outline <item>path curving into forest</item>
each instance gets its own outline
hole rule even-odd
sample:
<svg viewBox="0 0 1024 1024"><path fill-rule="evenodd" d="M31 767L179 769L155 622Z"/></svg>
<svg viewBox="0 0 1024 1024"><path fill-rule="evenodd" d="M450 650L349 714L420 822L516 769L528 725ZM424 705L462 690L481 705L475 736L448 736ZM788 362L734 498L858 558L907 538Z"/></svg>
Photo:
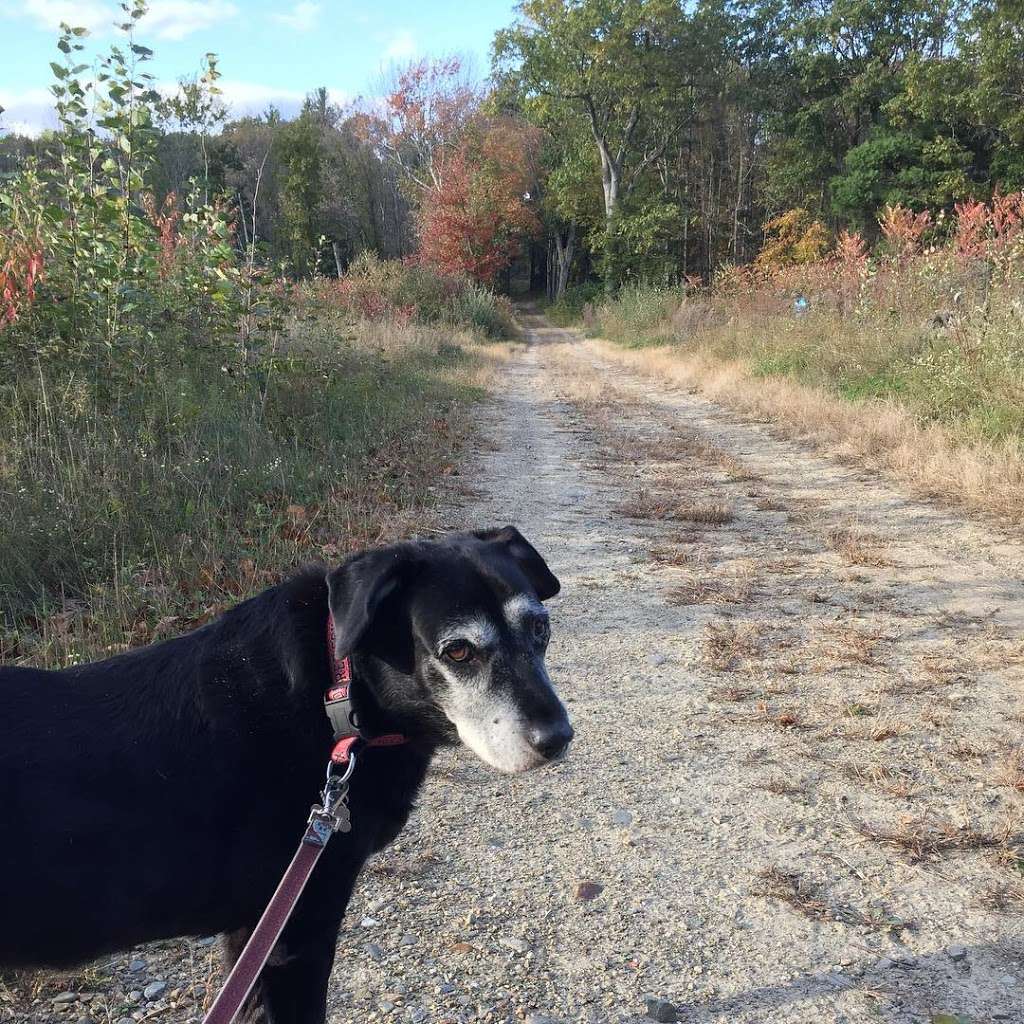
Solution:
<svg viewBox="0 0 1024 1024"><path fill-rule="evenodd" d="M343 930L329 1018L333 1021L640 1021L648 994L671 1001L681 1020L731 1022L943 1021L943 1012L975 1021L1024 1019L1023 888L1020 883L1021 765L1024 547L985 526L926 504L679 389L630 375L601 358L600 347L533 315L523 317L527 338L503 371L477 447L461 474L475 496L452 499L445 527L515 522L550 560L564 587L552 606L551 673L566 700L579 736L567 762L520 778L497 777L462 750L442 757L412 822L395 847L367 868Z"/></svg>

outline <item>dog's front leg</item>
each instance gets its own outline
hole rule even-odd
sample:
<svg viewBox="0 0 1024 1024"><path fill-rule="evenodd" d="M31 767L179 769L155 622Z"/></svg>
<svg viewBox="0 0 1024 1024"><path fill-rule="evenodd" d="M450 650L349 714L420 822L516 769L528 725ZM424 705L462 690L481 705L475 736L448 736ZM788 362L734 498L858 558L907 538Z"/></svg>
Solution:
<svg viewBox="0 0 1024 1024"><path fill-rule="evenodd" d="M307 913L297 913L286 927L263 972L260 985L266 1024L321 1024L325 1021L327 992L342 914L325 914L322 908L312 908L307 905Z"/></svg>

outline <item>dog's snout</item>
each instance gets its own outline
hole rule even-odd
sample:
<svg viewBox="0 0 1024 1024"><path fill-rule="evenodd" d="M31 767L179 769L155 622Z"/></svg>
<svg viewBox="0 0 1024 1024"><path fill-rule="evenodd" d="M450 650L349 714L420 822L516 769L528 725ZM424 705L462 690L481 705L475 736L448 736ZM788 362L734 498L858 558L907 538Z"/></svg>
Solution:
<svg viewBox="0 0 1024 1024"><path fill-rule="evenodd" d="M532 729L530 736L530 742L534 749L547 760L552 760L564 753L574 736L574 731L567 720L563 719Z"/></svg>

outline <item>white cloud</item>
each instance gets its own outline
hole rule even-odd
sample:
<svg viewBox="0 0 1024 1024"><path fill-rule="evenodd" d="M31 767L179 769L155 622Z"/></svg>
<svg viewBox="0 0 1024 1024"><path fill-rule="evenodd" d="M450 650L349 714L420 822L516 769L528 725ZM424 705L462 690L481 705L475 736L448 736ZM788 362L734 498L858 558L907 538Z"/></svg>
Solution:
<svg viewBox="0 0 1024 1024"><path fill-rule="evenodd" d="M418 45L411 31L403 30L394 37L385 50L384 55L386 60L398 62L409 60L418 52Z"/></svg>
<svg viewBox="0 0 1024 1024"><path fill-rule="evenodd" d="M28 0L22 3L4 1L0 6L0 14L10 18L20 17L33 19L39 27L55 32L62 22L87 28L91 33L102 34L126 19L115 4L101 0ZM177 41L236 16L239 12L238 6L230 0L152 0L149 11L142 20L143 33L153 33L159 39ZM299 7L316 6L300 3Z"/></svg>
<svg viewBox="0 0 1024 1024"><path fill-rule="evenodd" d="M294 116L299 112L308 92L304 91L284 89L259 83L226 78L219 81L223 99L230 109L231 116L236 117L259 114L265 111L268 106L273 105L286 117ZM352 96L342 91L328 88L328 96L331 103L342 106L351 101Z"/></svg>
<svg viewBox="0 0 1024 1024"><path fill-rule="evenodd" d="M307 94L303 91L287 89L256 82L226 78L218 82L224 102L229 108L231 118L259 115L272 105L288 118L298 115ZM0 118L0 134L20 134L36 137L44 130L57 128L58 124L53 107L54 99L47 88L34 88L17 92L10 90L0 90L0 107L5 108ZM332 104L344 106L352 101L352 95L337 89L328 88L328 95ZM176 91L178 83L166 81L156 83L156 89L168 96Z"/></svg>
<svg viewBox="0 0 1024 1024"><path fill-rule="evenodd" d="M304 1L295 4L289 13L281 13L272 15L273 19L296 31L303 32L309 32L317 25L322 7L322 3Z"/></svg>
<svg viewBox="0 0 1024 1024"><path fill-rule="evenodd" d="M111 28L117 18L117 11L113 4L92 0L27 0L21 3L7 1L0 6L0 13L7 17L26 17L32 19L40 27L50 31L57 31L62 22L78 27L85 27L91 32L100 32Z"/></svg>
<svg viewBox="0 0 1024 1024"><path fill-rule="evenodd" d="M239 8L228 0L152 0L149 11L140 23L144 31L153 32L158 38L175 41L181 40L194 33L235 17L239 12Z"/></svg>
<svg viewBox="0 0 1024 1024"><path fill-rule="evenodd" d="M47 88L34 88L18 92L0 90L0 107L4 107L4 113L0 117L0 132L28 135L34 137L44 130L57 128L57 119L53 108L54 98Z"/></svg>

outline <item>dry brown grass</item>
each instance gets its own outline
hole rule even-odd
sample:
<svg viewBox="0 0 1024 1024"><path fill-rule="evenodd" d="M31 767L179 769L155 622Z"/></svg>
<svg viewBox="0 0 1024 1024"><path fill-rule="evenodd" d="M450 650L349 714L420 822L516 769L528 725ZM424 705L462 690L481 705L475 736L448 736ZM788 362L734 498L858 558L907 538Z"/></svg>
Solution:
<svg viewBox="0 0 1024 1024"><path fill-rule="evenodd" d="M1008 787L1024 794L1024 747L1019 747L1010 752L996 774L995 785L1002 787Z"/></svg>
<svg viewBox="0 0 1024 1024"><path fill-rule="evenodd" d="M783 902L813 920L832 920L835 916L828 903L823 899L819 888L797 872L783 870L775 865L758 871L756 885L753 890L754 895Z"/></svg>
<svg viewBox="0 0 1024 1024"><path fill-rule="evenodd" d="M641 488L633 497L612 509L617 513L630 518L663 521L676 521L694 523L705 525L720 525L730 522L733 518L733 513L728 507L715 503L692 502L688 501L680 502L677 496L673 494L658 493L646 488Z"/></svg>
<svg viewBox="0 0 1024 1024"><path fill-rule="evenodd" d="M881 554L882 541L877 536L848 527L839 527L829 531L824 538L827 546L838 553L844 560L853 565L881 567L893 564Z"/></svg>
<svg viewBox="0 0 1024 1024"><path fill-rule="evenodd" d="M912 413L893 402L852 403L819 389L784 378L754 379L743 362L726 362L700 354L668 348L625 349L603 340L595 342L604 358L650 376L696 389L709 399L761 418L768 418L790 433L810 439L852 461L884 472L929 497L937 497L971 509L1006 515L1018 520L1024 517L1024 456L1013 442L977 442L967 447L953 430L936 423L922 424Z"/></svg>
<svg viewBox="0 0 1024 1024"><path fill-rule="evenodd" d="M752 698L758 692L754 689L749 687L735 686L735 685L715 688L709 691L709 699L720 702L737 703L741 703Z"/></svg>
<svg viewBox="0 0 1024 1024"><path fill-rule="evenodd" d="M876 742L880 742L906 734L909 730L909 726L902 719L890 714L874 718L858 719L852 722L844 723L838 730L843 737L850 740L862 740Z"/></svg>
<svg viewBox="0 0 1024 1024"><path fill-rule="evenodd" d="M759 632L756 626L750 623L739 625L730 622L708 623L705 629L703 644L703 656L708 665L718 671L733 671L741 661L759 658L761 653Z"/></svg>
<svg viewBox="0 0 1024 1024"><path fill-rule="evenodd" d="M731 509L724 505L711 503L684 503L676 507L675 516L678 520L708 525L723 525L729 523L735 518Z"/></svg>
<svg viewBox="0 0 1024 1024"><path fill-rule="evenodd" d="M843 773L859 786L869 786L891 796L903 799L910 799L922 790L915 770L911 767L887 761L849 763L843 766Z"/></svg>
<svg viewBox="0 0 1024 1024"><path fill-rule="evenodd" d="M806 791L804 786L783 776L774 776L754 784L756 788L761 789L776 795L785 796L794 796L803 795Z"/></svg>
<svg viewBox="0 0 1024 1024"><path fill-rule="evenodd" d="M906 816L893 826L854 820L852 824L855 831L865 838L901 854L912 863L937 860L948 853L997 848L1006 844L1007 837L988 832L984 832L967 825L959 825L933 815L920 817Z"/></svg>
<svg viewBox="0 0 1024 1024"><path fill-rule="evenodd" d="M765 701L758 703L755 721L785 730L799 730L813 728L812 724L806 720L802 711L794 706L774 707Z"/></svg>
<svg viewBox="0 0 1024 1024"><path fill-rule="evenodd" d="M980 896L978 901L980 905L986 909L1002 912L1024 913L1024 882L1015 882L999 883L988 888Z"/></svg>
<svg viewBox="0 0 1024 1024"><path fill-rule="evenodd" d="M651 560L660 564L681 567L690 564L692 557L689 551L683 546L676 544L663 544L651 545L648 550L648 556Z"/></svg>

